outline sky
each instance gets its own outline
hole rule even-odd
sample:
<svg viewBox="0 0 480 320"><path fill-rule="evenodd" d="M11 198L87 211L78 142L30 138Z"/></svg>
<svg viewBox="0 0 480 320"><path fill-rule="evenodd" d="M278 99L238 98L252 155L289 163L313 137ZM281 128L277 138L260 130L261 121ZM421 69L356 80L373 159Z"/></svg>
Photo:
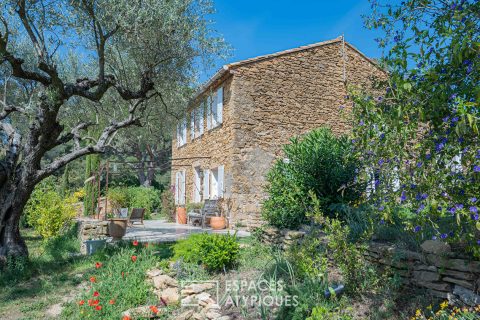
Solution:
<svg viewBox="0 0 480 320"><path fill-rule="evenodd" d="M370 3L366 0L215 0L216 13L210 17L215 21L213 26L233 48L232 55L225 60L218 60L213 68L203 71L200 77L202 82L207 80L224 64L314 43L332 39L344 34L346 41L351 43L361 51L371 58L377 58L382 55L374 40L379 34L363 27L361 15L370 13Z"/></svg>

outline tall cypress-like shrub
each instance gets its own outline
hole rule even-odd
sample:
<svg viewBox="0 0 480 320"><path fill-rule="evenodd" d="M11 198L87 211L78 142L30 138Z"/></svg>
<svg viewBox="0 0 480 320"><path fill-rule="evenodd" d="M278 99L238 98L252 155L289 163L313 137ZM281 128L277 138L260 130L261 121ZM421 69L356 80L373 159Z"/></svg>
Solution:
<svg viewBox="0 0 480 320"><path fill-rule="evenodd" d="M98 184L96 180L91 180L85 184L84 210L84 215L89 215L94 213L97 206L99 190L98 189ZM95 154L93 155L87 155L86 160L85 170L86 168L85 176L85 180L89 179L93 175L95 175L99 168L100 162L100 156Z"/></svg>

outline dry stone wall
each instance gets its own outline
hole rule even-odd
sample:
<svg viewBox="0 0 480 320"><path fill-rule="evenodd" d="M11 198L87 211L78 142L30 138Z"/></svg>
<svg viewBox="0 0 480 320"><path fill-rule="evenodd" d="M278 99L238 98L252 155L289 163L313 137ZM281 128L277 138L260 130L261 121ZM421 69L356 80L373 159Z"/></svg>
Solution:
<svg viewBox="0 0 480 320"><path fill-rule="evenodd" d="M417 252L401 249L391 244L381 243L371 243L365 254L366 259L382 268L388 267L393 269L395 273L401 276L405 284L408 284L427 289L429 293L436 297L449 300L452 304L473 306L480 304L480 261L476 261L470 260L468 256L453 252L449 245L440 241L427 240L421 246L421 252Z"/></svg>

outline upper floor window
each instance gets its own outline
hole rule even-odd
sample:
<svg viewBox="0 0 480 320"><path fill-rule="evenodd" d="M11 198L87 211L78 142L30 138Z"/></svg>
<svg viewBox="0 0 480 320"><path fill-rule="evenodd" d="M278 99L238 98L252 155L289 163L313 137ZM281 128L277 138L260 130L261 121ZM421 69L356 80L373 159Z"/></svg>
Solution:
<svg viewBox="0 0 480 320"><path fill-rule="evenodd" d="M223 87L219 87L213 94L209 99L207 106L207 130L212 129L220 125L223 121Z"/></svg>
<svg viewBox="0 0 480 320"><path fill-rule="evenodd" d="M191 140L192 140L201 136L204 132L204 116L205 102L202 102L199 106L193 109L190 114L190 134Z"/></svg>
<svg viewBox="0 0 480 320"><path fill-rule="evenodd" d="M187 120L185 117L184 119L180 121L177 125L177 145L178 147L182 146L186 143L187 135Z"/></svg>

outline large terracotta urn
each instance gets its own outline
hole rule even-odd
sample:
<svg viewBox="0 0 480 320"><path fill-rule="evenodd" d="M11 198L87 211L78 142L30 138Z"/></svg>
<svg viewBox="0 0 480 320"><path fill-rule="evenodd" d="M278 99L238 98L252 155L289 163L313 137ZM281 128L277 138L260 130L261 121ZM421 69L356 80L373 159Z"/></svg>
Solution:
<svg viewBox="0 0 480 320"><path fill-rule="evenodd" d="M112 218L114 219L109 219L108 231L110 236L115 240L121 240L126 233L127 227L128 219L116 218Z"/></svg>
<svg viewBox="0 0 480 320"><path fill-rule="evenodd" d="M210 220L210 225L213 230L218 230L225 229L226 227L226 221L225 217L211 217Z"/></svg>
<svg viewBox="0 0 480 320"><path fill-rule="evenodd" d="M187 215L186 208L184 207L177 207L177 223L182 224L187 224Z"/></svg>

